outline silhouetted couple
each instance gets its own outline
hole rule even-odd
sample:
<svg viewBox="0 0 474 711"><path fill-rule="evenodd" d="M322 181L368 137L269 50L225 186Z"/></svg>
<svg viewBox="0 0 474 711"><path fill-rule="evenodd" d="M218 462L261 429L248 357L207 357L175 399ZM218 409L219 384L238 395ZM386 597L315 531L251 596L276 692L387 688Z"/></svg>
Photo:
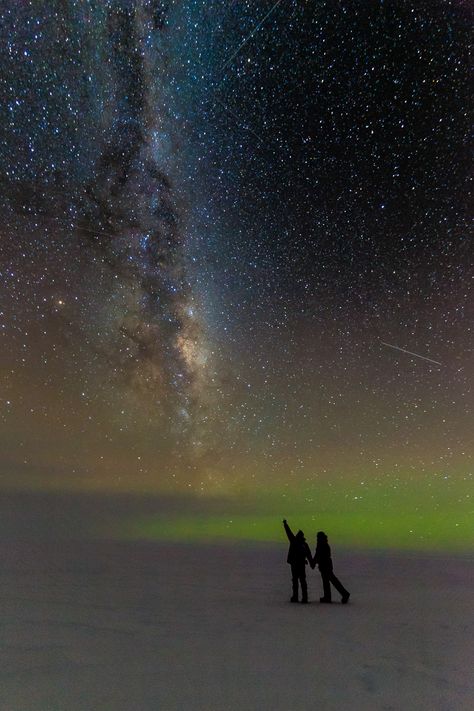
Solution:
<svg viewBox="0 0 474 711"><path fill-rule="evenodd" d="M331 603L331 582L341 595L341 601L344 605L349 601L350 594L343 586L334 574L330 548L327 536L323 531L318 532L317 536L315 556L313 557L305 538L304 533L300 530L294 535L285 519L283 524L290 543L287 560L291 567L292 579L292 593L291 602L299 602L299 586L301 587L302 603L308 603L306 572L306 564L309 563L312 569L317 565L322 577L323 587L323 595L320 599L320 603Z"/></svg>

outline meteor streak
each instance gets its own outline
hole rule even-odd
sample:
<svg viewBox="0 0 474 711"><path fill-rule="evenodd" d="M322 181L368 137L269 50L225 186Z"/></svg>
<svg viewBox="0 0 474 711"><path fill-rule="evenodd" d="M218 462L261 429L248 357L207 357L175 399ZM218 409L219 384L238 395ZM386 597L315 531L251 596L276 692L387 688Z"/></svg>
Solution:
<svg viewBox="0 0 474 711"><path fill-rule="evenodd" d="M385 343L387 342L380 341L382 345L392 348L411 355L438 365L442 366L442 363L439 362L432 359L413 352L407 350L391 344Z"/></svg>
<svg viewBox="0 0 474 711"><path fill-rule="evenodd" d="M267 13L260 22L256 25L252 31L241 43L234 52L227 60L222 67L222 71L230 64L235 57L240 51L242 47L246 44L262 25L265 21L274 11L277 7L283 0L278 0Z"/></svg>

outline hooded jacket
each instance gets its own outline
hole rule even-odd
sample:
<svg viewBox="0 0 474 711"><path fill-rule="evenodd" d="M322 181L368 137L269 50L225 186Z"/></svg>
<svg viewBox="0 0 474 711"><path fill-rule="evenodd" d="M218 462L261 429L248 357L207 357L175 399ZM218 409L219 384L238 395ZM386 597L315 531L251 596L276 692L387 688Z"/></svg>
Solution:
<svg viewBox="0 0 474 711"><path fill-rule="evenodd" d="M333 569L333 565L331 555L331 551L326 534L318 534L315 554L313 560L315 565L316 563L320 571L330 573Z"/></svg>
<svg viewBox="0 0 474 711"><path fill-rule="evenodd" d="M287 523L285 521L284 525L286 533L290 543L287 559L287 563L293 566L305 566L306 562L312 563L312 555L303 533L300 531L295 535L291 530Z"/></svg>

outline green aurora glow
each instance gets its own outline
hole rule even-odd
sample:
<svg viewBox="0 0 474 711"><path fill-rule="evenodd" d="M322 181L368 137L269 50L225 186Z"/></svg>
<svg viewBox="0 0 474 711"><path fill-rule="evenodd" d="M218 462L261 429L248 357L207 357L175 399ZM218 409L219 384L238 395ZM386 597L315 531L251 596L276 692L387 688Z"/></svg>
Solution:
<svg viewBox="0 0 474 711"><path fill-rule="evenodd" d="M365 547L378 549L467 551L474 548L473 503L471 496L472 482L470 476L456 482L441 478L429 486L403 486L389 492L375 488L366 487L357 494L347 494L347 485L331 493L331 497L310 495L300 500L286 492L262 494L257 500L244 496L211 507L209 501L202 500L198 511L148 513L125 516L108 527L99 527L98 533L120 539L160 541L203 542L216 540L274 542L284 539L280 520L286 516L294 529L302 528L312 546L317 530L325 530L336 547Z"/></svg>

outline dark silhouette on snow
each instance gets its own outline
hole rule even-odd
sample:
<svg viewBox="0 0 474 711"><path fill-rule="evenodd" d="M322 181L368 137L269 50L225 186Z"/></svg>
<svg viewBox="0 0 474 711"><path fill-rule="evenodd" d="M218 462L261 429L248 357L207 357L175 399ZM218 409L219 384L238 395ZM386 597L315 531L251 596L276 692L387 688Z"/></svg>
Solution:
<svg viewBox="0 0 474 711"><path fill-rule="evenodd" d="M344 605L349 601L350 593L344 587L333 572L333 565L331 555L331 550L328 541L327 535L322 531L317 533L317 542L315 554L311 564L313 569L317 563L322 578L323 586L323 597L319 598L321 603L331 603L331 582L342 597L341 601Z"/></svg>
<svg viewBox="0 0 474 711"><path fill-rule="evenodd" d="M299 588L300 583L302 595L301 603L308 603L306 573L305 568L307 561L312 565L312 555L303 533L300 529L295 536L292 532L285 518L283 523L290 545L288 553L287 562L291 566L292 582L292 593L291 602L298 602Z"/></svg>

